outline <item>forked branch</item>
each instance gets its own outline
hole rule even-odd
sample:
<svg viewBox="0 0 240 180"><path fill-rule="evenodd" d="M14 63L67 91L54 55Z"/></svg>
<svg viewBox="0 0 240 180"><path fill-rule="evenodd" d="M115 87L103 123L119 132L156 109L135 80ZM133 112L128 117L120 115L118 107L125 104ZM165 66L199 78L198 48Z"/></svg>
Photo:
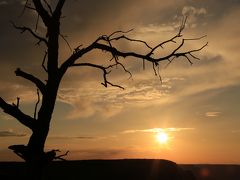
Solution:
<svg viewBox="0 0 240 180"><path fill-rule="evenodd" d="M59 19L61 16L61 11L65 2L65 0L59 0L57 5L53 13L54 18L55 18Z"/></svg>
<svg viewBox="0 0 240 180"><path fill-rule="evenodd" d="M21 33L23 33L27 31L28 32L34 37L39 40L37 41L39 42L35 43L39 45L42 41L43 43L44 41L45 45L48 45L47 39L44 39L46 38L40 36L30 28L25 26L18 26L12 22L11 23L14 27L15 28L21 31Z"/></svg>
<svg viewBox="0 0 240 180"><path fill-rule="evenodd" d="M27 73L23 71L19 68L17 68L17 70L15 72L16 76L18 76L23 77L23 78L28 80L35 84L37 88L41 91L42 94L44 94L46 90L46 86L45 85L41 80L31 74Z"/></svg>
<svg viewBox="0 0 240 180"><path fill-rule="evenodd" d="M43 0L43 1L48 8L49 11L52 16L53 12L53 11L50 5L47 0Z"/></svg>
<svg viewBox="0 0 240 180"><path fill-rule="evenodd" d="M77 64L73 64L72 67L76 66L80 67L82 66L83 68L83 66L87 67L85 66L96 68L102 70L103 74L103 76L104 82L102 83L101 84L106 87L108 87L108 85L109 85L123 89L124 89L123 87L112 83L109 80L108 82L107 75L112 71L108 69L110 69L115 66L117 66L117 64L110 65L106 67L100 65L89 63L75 63Z"/></svg>
<svg viewBox="0 0 240 180"><path fill-rule="evenodd" d="M0 106L3 110L6 113L10 115L15 118L21 123L32 130L33 130L34 126L35 126L35 122L33 118L25 114L19 109L17 105L13 104L12 105L7 103L7 102L0 97Z"/></svg>
<svg viewBox="0 0 240 180"><path fill-rule="evenodd" d="M169 61L170 64L174 59L181 57L186 58L190 64L194 63L190 60L193 58L198 60L201 59L192 53L200 51L208 45L208 42L203 45L199 48L195 49L192 49L188 51L181 51L181 50L185 43L185 41L195 41L200 40L207 36L203 36L198 38L186 39L182 38L179 44L166 55L158 57L153 56L154 52L158 49L163 47L166 43L176 43L177 45L177 40L183 36L182 33L185 27L187 17L183 19L183 20L176 35L169 39L160 43L153 47L152 47L145 41L137 39L127 37L127 33L133 30L132 29L128 31L116 31L109 35L104 35L99 37L91 44L85 48L79 49L79 48L62 64L60 68L60 73L62 77L69 67L76 66L89 66L97 68L102 70L103 72L104 81L103 85L110 84L106 78L109 73L106 69L107 67L100 66L87 63L77 63L77 60L86 54L95 49L101 50L104 52L112 53L111 54L116 64L120 64L126 72L128 72L124 66L119 62L119 58L134 57L138 59L143 60L143 66L145 69L145 61L151 62L153 65L153 69L156 75L157 75L161 78L159 72L159 62L164 61ZM143 43L148 50L147 54L143 54L132 51L122 51L115 47L112 42L120 40L123 39L130 42L135 43ZM113 85L116 86L118 85Z"/></svg>
<svg viewBox="0 0 240 180"><path fill-rule="evenodd" d="M51 17L47 11L43 6L41 0L32 0L36 9L37 12L40 16L43 21L43 23L44 23L46 27L50 27L49 26L51 22Z"/></svg>

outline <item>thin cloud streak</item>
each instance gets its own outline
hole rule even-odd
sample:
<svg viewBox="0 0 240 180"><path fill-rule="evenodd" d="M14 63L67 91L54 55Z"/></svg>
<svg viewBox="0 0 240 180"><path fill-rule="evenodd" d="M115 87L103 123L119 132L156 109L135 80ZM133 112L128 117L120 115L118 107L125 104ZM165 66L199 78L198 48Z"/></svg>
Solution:
<svg viewBox="0 0 240 180"><path fill-rule="evenodd" d="M26 137L27 135L28 134L21 133L17 133L11 130L3 130L5 131L0 131L0 137Z"/></svg>
<svg viewBox="0 0 240 180"><path fill-rule="evenodd" d="M232 130L231 133L235 133L233 134L238 133L236 134L240 133L240 130Z"/></svg>
<svg viewBox="0 0 240 180"><path fill-rule="evenodd" d="M90 117L97 114L97 113L104 118L112 117L120 113L126 105L143 106L149 103L154 104L161 102L162 103L164 98L168 98L171 88L172 81L181 81L175 78L165 79L161 85L158 79L149 80L143 79L140 81L133 81L128 83L128 87L123 91L116 88L110 88L106 90L105 88L91 86L93 87L79 88L62 88L59 93L58 97L58 101L63 102L72 106L72 109L67 116L67 119L77 119L86 117Z"/></svg>
<svg viewBox="0 0 240 180"><path fill-rule="evenodd" d="M222 113L220 112L206 112L205 116L208 117L216 117L220 115Z"/></svg>
<svg viewBox="0 0 240 180"><path fill-rule="evenodd" d="M87 136L49 136L49 138L54 139L75 139L88 140L97 139L97 137Z"/></svg>
<svg viewBox="0 0 240 180"><path fill-rule="evenodd" d="M147 133L151 133L166 132L177 132L189 130L195 130L195 128L176 128L173 127L169 128L160 128L144 129L126 130L121 133L125 134L136 133L140 132Z"/></svg>

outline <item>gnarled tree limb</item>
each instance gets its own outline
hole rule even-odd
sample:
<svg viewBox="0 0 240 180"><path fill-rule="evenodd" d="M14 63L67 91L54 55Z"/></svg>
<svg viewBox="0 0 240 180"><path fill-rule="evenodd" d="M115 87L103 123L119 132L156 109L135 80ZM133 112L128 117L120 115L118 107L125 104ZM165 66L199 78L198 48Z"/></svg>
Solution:
<svg viewBox="0 0 240 180"><path fill-rule="evenodd" d="M57 19L59 19L61 16L61 11L65 2L65 0L59 0L57 5L53 13L53 17Z"/></svg>
<svg viewBox="0 0 240 180"><path fill-rule="evenodd" d="M48 2L47 0L43 0L43 1L46 5L47 6L49 11L52 16L53 12L53 11L51 6Z"/></svg>
<svg viewBox="0 0 240 180"><path fill-rule="evenodd" d="M40 16L42 20L46 27L50 27L49 26L51 22L51 17L44 7L43 6L41 0L32 0L36 9L36 10Z"/></svg>
<svg viewBox="0 0 240 180"><path fill-rule="evenodd" d="M31 117L25 114L15 105L8 104L7 102L0 97L0 106L3 110L6 113L10 115L15 118L21 123L32 130L34 129L35 123L36 121Z"/></svg>
<svg viewBox="0 0 240 180"><path fill-rule="evenodd" d="M39 45L42 41L43 43L44 41L45 45L49 45L48 44L47 40L43 37L40 36L34 32L31 28L24 26L18 26L12 22L11 23L14 27L15 28L22 31L20 32L23 33L26 31L30 33L31 35L37 39L38 39L37 45L38 43Z"/></svg>
<svg viewBox="0 0 240 180"><path fill-rule="evenodd" d="M101 36L98 38L91 44L85 48L79 49L79 48L63 63L59 69L61 76L63 76L67 69L72 66L76 66L76 61L80 58L85 54L95 49L102 50L103 52L107 52L111 53L113 58L114 58L116 63L119 63L118 58L120 57L124 58L129 57L134 57L138 59L143 60L143 62L147 61L153 63L153 70L157 75L155 66L159 66L159 61L169 61L170 64L173 59L177 58L182 57L186 58L191 65L192 63L191 58L199 60L199 58L192 53L200 51L208 45L208 42L204 44L204 45L197 49L193 49L188 51L180 51L184 45L185 41L199 40L205 37L205 36L198 38L187 39L183 38L178 46L170 51L167 55L159 57L154 57L153 55L156 50L166 44L171 42L173 43L177 43L175 40L182 37L182 32L184 29L187 18L188 17L184 18L177 34L168 40L160 43L153 47L152 47L146 42L142 40L130 38L125 35L123 35L133 30L127 31L118 31L114 32L108 36L106 35ZM136 42L143 43L147 47L149 51L147 54L143 54L132 51L133 52L125 52L120 50L112 45L112 41L116 41L121 39L124 39L130 42Z"/></svg>
<svg viewBox="0 0 240 180"><path fill-rule="evenodd" d="M20 68L17 68L15 72L16 76L18 76L23 77L23 78L28 80L35 84L37 88L41 91L42 94L44 94L46 90L46 86L45 85L41 80L34 76L21 70Z"/></svg>
<svg viewBox="0 0 240 180"><path fill-rule="evenodd" d="M78 67L82 66L86 66L95 68L99 69L103 71L103 76L104 82L102 83L101 84L106 87L109 85L123 89L125 89L122 86L114 84L107 80L107 75L112 71L109 71L107 70L113 67L118 65L116 64L110 65L107 67L102 66L100 65L89 63L77 63L72 65L73 66L78 66Z"/></svg>

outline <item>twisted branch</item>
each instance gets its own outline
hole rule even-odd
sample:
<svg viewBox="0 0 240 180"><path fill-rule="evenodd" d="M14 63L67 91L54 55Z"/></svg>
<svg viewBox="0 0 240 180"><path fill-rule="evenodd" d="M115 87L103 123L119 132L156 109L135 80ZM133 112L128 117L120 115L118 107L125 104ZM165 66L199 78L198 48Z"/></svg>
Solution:
<svg viewBox="0 0 240 180"><path fill-rule="evenodd" d="M33 3L35 7L37 12L43 21L43 23L44 23L46 27L50 27L49 26L51 22L51 17L47 11L43 6L41 0L32 0Z"/></svg>
<svg viewBox="0 0 240 180"><path fill-rule="evenodd" d="M182 38L180 44L166 55L161 57L154 57L153 55L156 50L161 47L162 49L165 44L170 43L177 43L176 39L182 37L182 31L184 30L187 18L186 16L183 20L176 35L169 39L160 43L153 47L152 47L146 42L142 40L135 39L127 37L125 34L130 32L132 29L128 31L116 31L109 35L104 35L99 37L91 44L85 48L80 49L76 48L77 50L73 52L73 54L63 63L59 69L61 77L62 77L69 67L76 66L89 66L97 68L102 70L103 72L104 83L101 83L107 88L107 84L119 87L118 86L107 81L107 74L110 74L106 69L108 68L99 65L87 63L76 63L76 61L84 55L95 49L101 50L105 52L111 53L112 57L115 61L115 65L119 65L123 68L125 72L128 72L131 76L131 74L124 66L124 65L119 62L119 58L134 57L138 59L143 60L143 68L145 68L145 61L151 62L153 65L153 70L156 76L159 76L161 82L159 62L164 61L169 61L169 65L175 58L183 57L187 59L190 64L194 64L193 63L190 58L198 60L201 59L196 56L193 53L200 51L208 45L208 42L201 46L200 48L187 51L180 51L184 45L186 41L193 41L200 40L206 36L195 38L188 39ZM143 54L132 51L126 52L122 51L113 46L112 42L120 40L120 39L124 39L130 42L134 42L143 43L149 50L148 54Z"/></svg>
<svg viewBox="0 0 240 180"><path fill-rule="evenodd" d="M102 70L103 74L103 76L104 82L101 83L103 86L108 87L108 85L109 85L123 89L125 89L122 86L114 84L107 80L107 76L111 71L108 70L115 66L117 66L117 64L113 64L106 67L100 65L89 63L76 63L71 65L72 67L76 66L74 67L79 66L77 67L86 66L96 68Z"/></svg>
<svg viewBox="0 0 240 180"><path fill-rule="evenodd" d="M17 69L15 72L16 76L18 76L23 77L23 78L28 80L35 84L37 88L41 91L42 94L44 94L46 90L46 86L45 85L41 80L34 76L21 70L22 69L18 68Z"/></svg>
<svg viewBox="0 0 240 180"><path fill-rule="evenodd" d="M33 118L25 114L19 109L17 105L13 104L12 105L7 103L7 102L0 97L0 106L3 110L6 113L10 115L15 118L21 123L32 130L33 130L34 126L35 126L35 122Z"/></svg>
<svg viewBox="0 0 240 180"><path fill-rule="evenodd" d="M35 43L39 45L42 41L43 43L44 41L45 45L48 45L47 39L44 39L46 38L40 36L34 32L31 28L24 26L18 26L13 22L12 21L10 22L13 26L13 27L19 30L21 30L21 33L23 33L27 31L28 32L34 37L39 40L37 41L39 42Z"/></svg>

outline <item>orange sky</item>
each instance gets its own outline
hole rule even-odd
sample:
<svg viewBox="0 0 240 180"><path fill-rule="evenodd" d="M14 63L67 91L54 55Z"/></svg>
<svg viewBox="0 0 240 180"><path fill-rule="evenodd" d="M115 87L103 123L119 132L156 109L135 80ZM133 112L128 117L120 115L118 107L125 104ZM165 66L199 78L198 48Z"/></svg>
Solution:
<svg viewBox="0 0 240 180"><path fill-rule="evenodd" d="M68 72L61 85L49 136L46 145L47 149L59 149L63 151L70 150L68 159L156 158L164 158L180 163L240 163L240 123L239 119L240 115L240 79L239 42L240 26L238 17L240 17L240 3L236 0L223 1L211 0L207 1L173 0L164 1L160 0L140 0L124 1L110 0L96 1L68 0L62 13L66 16L62 21L62 33L68 35L68 40L72 47L76 47L80 44L86 46L102 34L110 34L112 31L134 29L128 36L147 41L152 45L165 40L175 35L183 14L189 16L184 34L185 38L199 37L203 35L208 35L205 39L197 42L186 44L186 48L198 48L208 41L210 46L195 55L201 58L201 62L194 60L192 66L184 59L177 59L166 68L166 64L161 65L162 84L155 76L150 64L146 64L146 69L142 70L142 62L131 58L122 60L128 70L132 72L133 76L129 81L127 74L117 69L110 78L113 82L124 86L125 90L112 87L106 89L101 84L102 76L98 71L91 69L72 69ZM37 98L35 88L27 82L14 76L14 70L18 67L38 75L44 80L44 72L41 66L44 50L44 46L34 46L35 40L26 34L21 34L9 24L9 18L17 23L34 27L36 17L33 12L27 12L20 18L18 17L22 10L24 1L11 0L7 1L0 0L0 55L0 84L0 96L12 103L18 95L21 99L20 109L32 115ZM1 111L0 116L0 161L20 160L6 148L12 144L22 144L27 143L30 132ZM108 56L100 52L95 52L84 57L81 61L103 63ZM129 49L144 52L143 47L122 40L117 45L121 50ZM160 131L165 131L169 136L169 141L162 145L156 141L156 134ZM60 60L64 60L71 52L62 40L60 50ZM169 46L159 53L167 53ZM40 22L39 33L44 30Z"/></svg>

